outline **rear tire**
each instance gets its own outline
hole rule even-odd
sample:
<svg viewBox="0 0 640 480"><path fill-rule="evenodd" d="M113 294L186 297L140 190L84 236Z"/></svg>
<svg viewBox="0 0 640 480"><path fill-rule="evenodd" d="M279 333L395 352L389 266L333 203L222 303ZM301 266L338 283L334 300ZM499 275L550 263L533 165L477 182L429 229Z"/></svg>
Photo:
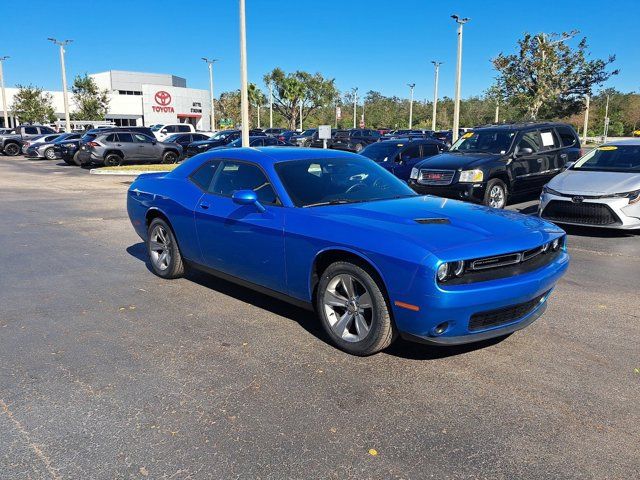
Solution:
<svg viewBox="0 0 640 480"><path fill-rule="evenodd" d="M21 149L19 145L15 143L10 143L6 144L3 150L6 155L11 156L17 156L20 152Z"/></svg>
<svg viewBox="0 0 640 480"><path fill-rule="evenodd" d="M175 237L172 230L166 221L161 218L156 218L150 223L147 233L146 245L153 272L161 278L172 279L182 277L184 273L184 263Z"/></svg>
<svg viewBox="0 0 640 480"><path fill-rule="evenodd" d="M178 159L178 155L174 152L172 151L168 151L163 154L161 161L162 164L172 164L176 163Z"/></svg>
<svg viewBox="0 0 640 480"><path fill-rule="evenodd" d="M117 154L113 153L107 154L104 160L104 166L107 167L119 166L121 165L123 160L121 156Z"/></svg>
<svg viewBox="0 0 640 480"><path fill-rule="evenodd" d="M81 163L79 159L79 151L78 151L73 154L72 160L70 164L78 166L81 166Z"/></svg>
<svg viewBox="0 0 640 480"><path fill-rule="evenodd" d="M348 261L339 261L332 264L323 272L318 285L316 304L317 311L324 329L335 345L346 352L354 355L365 356L379 352L389 346L398 334L391 318L389 306L383 291L384 286L366 269Z"/></svg>
<svg viewBox="0 0 640 480"><path fill-rule="evenodd" d="M44 157L49 160L54 160L56 159L56 155L54 150L53 147L48 147L44 152Z"/></svg>

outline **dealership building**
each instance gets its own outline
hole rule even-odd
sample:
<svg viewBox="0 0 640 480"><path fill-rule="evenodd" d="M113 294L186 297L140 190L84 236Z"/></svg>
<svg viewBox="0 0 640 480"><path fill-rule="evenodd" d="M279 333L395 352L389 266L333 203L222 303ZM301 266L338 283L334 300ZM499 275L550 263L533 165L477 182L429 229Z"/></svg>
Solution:
<svg viewBox="0 0 640 480"><path fill-rule="evenodd" d="M96 83L99 88L109 92L109 107L106 119L120 126L148 126L156 124L179 123L190 123L198 130L207 131L211 130L210 120L211 114L209 94L207 90L192 89L187 87L186 79L174 75L111 70L89 75ZM48 91L53 100L53 107L59 120L64 120L64 105L62 91ZM18 88L6 88L8 111L13 103L13 98L18 92ZM9 111L9 127L19 124L19 118L12 117ZM73 94L69 91L70 112L75 110ZM0 126L4 126L2 107L0 102Z"/></svg>

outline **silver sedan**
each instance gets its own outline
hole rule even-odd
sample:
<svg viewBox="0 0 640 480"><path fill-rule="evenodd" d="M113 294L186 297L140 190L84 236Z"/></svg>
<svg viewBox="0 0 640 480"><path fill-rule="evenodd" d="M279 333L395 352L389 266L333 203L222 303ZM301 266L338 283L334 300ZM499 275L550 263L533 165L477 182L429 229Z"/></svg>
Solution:
<svg viewBox="0 0 640 480"><path fill-rule="evenodd" d="M540 199L539 216L556 223L623 229L640 229L640 139L609 143L596 148L582 157L565 171L555 177L544 187Z"/></svg>

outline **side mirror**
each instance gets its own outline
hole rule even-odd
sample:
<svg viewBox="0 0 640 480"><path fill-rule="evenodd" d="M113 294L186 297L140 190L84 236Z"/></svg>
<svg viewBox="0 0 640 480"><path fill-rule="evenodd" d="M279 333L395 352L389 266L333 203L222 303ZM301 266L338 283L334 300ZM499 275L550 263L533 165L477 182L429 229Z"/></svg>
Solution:
<svg viewBox="0 0 640 480"><path fill-rule="evenodd" d="M254 205L261 214L266 211L265 207L258 201L257 194L252 190L239 190L232 193L232 198L233 202L239 205Z"/></svg>
<svg viewBox="0 0 640 480"><path fill-rule="evenodd" d="M533 154L533 150L532 149L528 147L524 147L524 148L519 149L516 154L516 156L524 156Z"/></svg>
<svg viewBox="0 0 640 480"><path fill-rule="evenodd" d="M401 165L405 163L401 155L398 155L393 161L399 165Z"/></svg>

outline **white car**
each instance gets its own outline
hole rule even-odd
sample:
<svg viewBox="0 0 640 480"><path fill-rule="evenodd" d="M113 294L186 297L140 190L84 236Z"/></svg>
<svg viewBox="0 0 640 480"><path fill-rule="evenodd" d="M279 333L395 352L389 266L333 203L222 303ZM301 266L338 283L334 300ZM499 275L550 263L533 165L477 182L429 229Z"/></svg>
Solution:
<svg viewBox="0 0 640 480"><path fill-rule="evenodd" d="M540 199L539 216L556 223L625 229L640 229L640 139L634 139L609 143L596 148L582 157L565 171L555 177L544 187Z"/></svg>
<svg viewBox="0 0 640 480"><path fill-rule="evenodd" d="M163 141L169 136L178 133L195 133L196 131L192 124L184 123L178 123L176 124L158 124L154 125L150 128L155 136L159 141Z"/></svg>

